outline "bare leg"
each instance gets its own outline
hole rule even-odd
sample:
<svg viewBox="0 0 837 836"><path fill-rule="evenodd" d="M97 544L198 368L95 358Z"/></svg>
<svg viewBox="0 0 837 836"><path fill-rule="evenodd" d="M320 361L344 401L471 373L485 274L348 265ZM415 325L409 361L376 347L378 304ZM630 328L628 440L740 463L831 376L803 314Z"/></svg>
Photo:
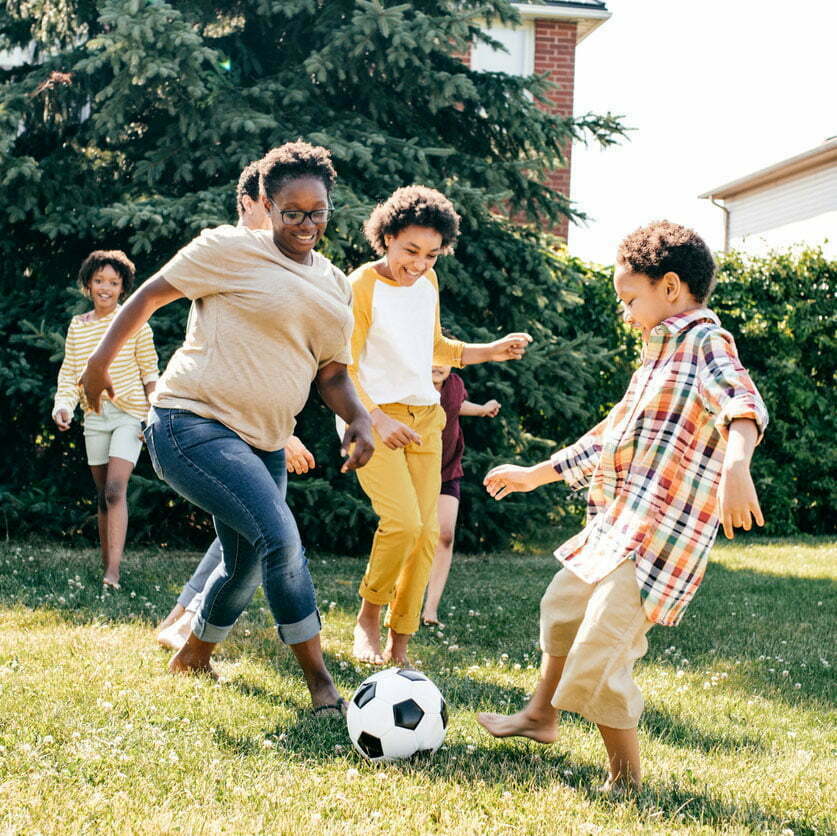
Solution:
<svg viewBox="0 0 837 836"><path fill-rule="evenodd" d="M496 737L519 736L526 737L541 743L553 743L557 738L557 723L558 712L551 703L561 677L566 658L543 654L540 678L533 696L523 710L515 714L505 715L490 713L478 713L476 719L489 733Z"/></svg>
<svg viewBox="0 0 837 836"><path fill-rule="evenodd" d="M170 661L169 668L169 673L204 674L208 674L214 678L218 678L211 666L211 655L216 644L203 641L191 633L183 646Z"/></svg>
<svg viewBox="0 0 837 836"><path fill-rule="evenodd" d="M388 635L387 644L383 656L384 663L392 662L401 667L410 667L411 665L407 655L407 647L412 635L398 633L390 629Z"/></svg>
<svg viewBox="0 0 837 836"><path fill-rule="evenodd" d="M641 772L639 748L637 729L617 729L598 725L608 755L609 767L609 776L602 790L624 789L637 790L641 789Z"/></svg>
<svg viewBox="0 0 837 836"><path fill-rule="evenodd" d="M426 624L439 624L438 608L447 580L451 564L456 522L459 504L459 500L455 497L443 494L438 499L438 512L440 527L440 535L433 562L422 617L422 621Z"/></svg>
<svg viewBox="0 0 837 836"><path fill-rule="evenodd" d="M373 604L362 598L360 610L357 617L354 632L353 656L360 661L375 664L383 664L380 647L380 617L382 605Z"/></svg>
<svg viewBox="0 0 837 836"><path fill-rule="evenodd" d="M107 477L107 465L91 465L90 467L96 488L97 494L97 520L100 543L102 566L103 574L106 570L108 565L108 541L107 532L108 520L107 505L105 501L105 488Z"/></svg>
<svg viewBox="0 0 837 836"><path fill-rule="evenodd" d="M186 611L185 607L177 603L163 621L158 625L157 629L158 633L162 631L179 619Z"/></svg>
<svg viewBox="0 0 837 836"><path fill-rule="evenodd" d="M104 579L105 584L115 585L119 583L121 559L123 555L128 521L127 484L134 467L133 462L111 456L107 468L107 478L105 486L105 501L107 505L107 542L108 556Z"/></svg>
<svg viewBox="0 0 837 836"><path fill-rule="evenodd" d="M324 705L334 705L340 699L340 695L335 686L330 674L327 669L323 658L319 634L308 640L290 646L302 670L311 696L312 704L315 708Z"/></svg>

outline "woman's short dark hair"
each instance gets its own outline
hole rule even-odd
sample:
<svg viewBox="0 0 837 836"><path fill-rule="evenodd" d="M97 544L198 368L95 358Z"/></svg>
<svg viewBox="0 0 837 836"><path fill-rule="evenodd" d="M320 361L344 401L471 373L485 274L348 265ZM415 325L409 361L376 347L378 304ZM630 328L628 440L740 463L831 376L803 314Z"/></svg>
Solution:
<svg viewBox="0 0 837 836"><path fill-rule="evenodd" d="M668 272L675 272L688 287L697 302L706 302L715 286L715 264L711 251L704 241L694 230L662 219L637 229L625 238L618 247L617 262L626 265L634 272L647 275L653 284Z"/></svg>
<svg viewBox="0 0 837 836"><path fill-rule="evenodd" d="M243 215L245 211L242 198L247 195L255 202L259 196L259 161L253 161L244 168L241 173L238 182L236 190L236 204L239 215Z"/></svg>
<svg viewBox="0 0 837 836"><path fill-rule="evenodd" d="M78 285L84 295L90 297L90 283L94 274L106 266L111 266L120 276L122 280L122 290L120 294L120 301L132 292L135 278L135 266L123 251L117 250L106 251L98 250L90 253L83 262L78 273Z"/></svg>
<svg viewBox="0 0 837 836"><path fill-rule="evenodd" d="M381 256L386 252L385 236L394 235L411 225L432 228L442 236L442 254L448 254L452 251L458 237L460 217L456 212L450 200L437 190L419 185L398 188L385 202L375 207L364 225L364 234L374 251Z"/></svg>
<svg viewBox="0 0 837 836"><path fill-rule="evenodd" d="M315 177L322 181L327 192L331 191L335 183L337 175L331 160L331 153L325 148L299 140L295 142L290 142L271 150L258 162L262 191L269 197L273 196L287 181L303 177Z"/></svg>

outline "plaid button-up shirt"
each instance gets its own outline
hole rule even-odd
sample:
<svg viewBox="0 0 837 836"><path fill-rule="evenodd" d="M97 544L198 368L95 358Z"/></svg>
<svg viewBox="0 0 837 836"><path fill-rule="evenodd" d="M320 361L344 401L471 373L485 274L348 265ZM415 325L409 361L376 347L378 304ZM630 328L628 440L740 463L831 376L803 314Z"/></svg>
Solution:
<svg viewBox="0 0 837 836"><path fill-rule="evenodd" d="M583 530L556 550L555 555L569 570L590 584L602 579L627 558L633 560L644 609L650 620L665 625L677 625L703 578L708 556L718 530L717 497L729 423L735 418L752 418L762 434L768 419L764 403L738 357L732 336L722 328L714 312L700 308L669 318L654 328L644 346L641 365L633 375L625 395L604 420L574 444L555 453L551 460L556 470L572 489L588 488L587 522Z"/></svg>

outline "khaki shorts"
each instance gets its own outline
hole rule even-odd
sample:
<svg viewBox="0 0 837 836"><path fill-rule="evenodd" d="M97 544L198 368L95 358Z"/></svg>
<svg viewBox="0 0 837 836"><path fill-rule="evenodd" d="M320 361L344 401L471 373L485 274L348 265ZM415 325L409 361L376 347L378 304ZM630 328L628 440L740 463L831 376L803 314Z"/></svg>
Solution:
<svg viewBox="0 0 837 836"><path fill-rule="evenodd" d="M633 663L645 654L648 647L646 635L653 624L647 617L642 606L633 561L626 560L599 582L589 585L565 568L557 573L542 598L540 626L542 651L552 656L567 657L561 679L552 701L555 708L576 713L597 724L619 729L635 728L644 706L642 696L632 677Z"/></svg>
<svg viewBox="0 0 837 836"><path fill-rule="evenodd" d="M120 458L136 464L142 448L142 426L140 420L118 408L109 401L101 400L101 413L88 412L84 418L84 434L87 457L89 466L106 465L110 458Z"/></svg>

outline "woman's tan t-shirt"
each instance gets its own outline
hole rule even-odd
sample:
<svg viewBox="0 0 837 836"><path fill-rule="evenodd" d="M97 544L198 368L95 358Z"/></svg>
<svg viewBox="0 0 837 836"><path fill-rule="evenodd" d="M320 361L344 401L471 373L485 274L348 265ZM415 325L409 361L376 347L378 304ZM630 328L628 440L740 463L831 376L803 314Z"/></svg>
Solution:
<svg viewBox="0 0 837 836"><path fill-rule="evenodd" d="M346 276L327 259L315 252L312 266L301 265L283 255L274 244L271 232L230 226L207 229L174 256L154 277L162 277L194 303L184 343L173 355L151 399L154 406L184 409L225 424L256 449L270 451L283 448L307 399L312 381L320 368L331 362L349 364L352 328L351 291Z"/></svg>

